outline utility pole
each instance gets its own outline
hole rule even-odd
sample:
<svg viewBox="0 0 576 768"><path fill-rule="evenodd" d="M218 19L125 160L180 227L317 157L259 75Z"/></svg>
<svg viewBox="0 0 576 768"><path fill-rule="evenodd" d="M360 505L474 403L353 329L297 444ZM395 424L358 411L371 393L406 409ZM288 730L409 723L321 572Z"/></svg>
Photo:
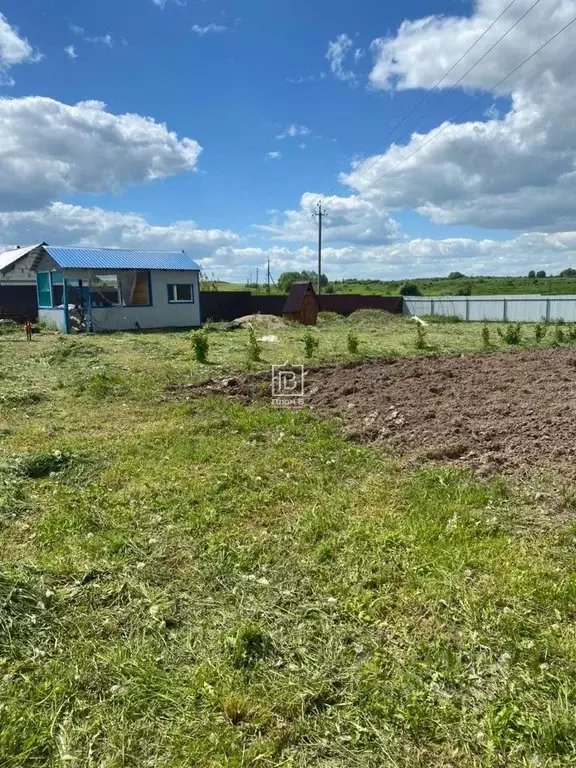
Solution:
<svg viewBox="0 0 576 768"><path fill-rule="evenodd" d="M326 210L322 208L322 204L320 200L317 204L317 212L312 215L318 218L318 264L317 287L317 294L320 295L321 291L322 248L322 227L323 219L327 214Z"/></svg>
<svg viewBox="0 0 576 768"><path fill-rule="evenodd" d="M259 288L259 269L260 268L256 267L256 292L258 292Z"/></svg>
<svg viewBox="0 0 576 768"><path fill-rule="evenodd" d="M271 279L270 270L270 258L268 255L267 262L267 292L269 295L270 291L270 277Z"/></svg>

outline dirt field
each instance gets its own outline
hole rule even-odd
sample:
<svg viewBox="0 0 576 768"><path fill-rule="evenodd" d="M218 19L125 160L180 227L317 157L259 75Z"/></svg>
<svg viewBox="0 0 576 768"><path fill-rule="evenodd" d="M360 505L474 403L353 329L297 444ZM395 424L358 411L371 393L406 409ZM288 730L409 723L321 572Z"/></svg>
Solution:
<svg viewBox="0 0 576 768"><path fill-rule="evenodd" d="M344 430L349 436L362 441L385 443L396 452L414 459L437 459L471 467L481 475L501 471L520 475L540 467L568 477L576 477L576 350L562 349L523 350L504 353L437 357L393 358L355 364L326 366L309 370L306 379L306 405L320 414L342 418ZM196 391L222 391L245 403L271 398L266 376L259 373L186 389L189 395Z"/></svg>

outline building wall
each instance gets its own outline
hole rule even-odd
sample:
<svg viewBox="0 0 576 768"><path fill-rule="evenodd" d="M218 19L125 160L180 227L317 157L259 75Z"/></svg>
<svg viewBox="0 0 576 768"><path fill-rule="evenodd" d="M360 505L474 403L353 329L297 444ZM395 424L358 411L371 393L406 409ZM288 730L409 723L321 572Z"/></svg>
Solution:
<svg viewBox="0 0 576 768"><path fill-rule="evenodd" d="M198 327L201 322L198 272L184 271L151 271L152 307L113 307L92 309L92 322L94 331L134 330L138 326L142 328L183 327ZM194 303L169 303L167 286L172 283L192 283L194 287ZM80 279L87 282L93 271L87 270L64 270L65 279Z"/></svg>
<svg viewBox="0 0 576 768"><path fill-rule="evenodd" d="M51 330L56 330L65 333L66 331L65 312L61 309L48 309L38 308L38 317L40 321L45 323L46 327Z"/></svg>
<svg viewBox="0 0 576 768"><path fill-rule="evenodd" d="M6 285L11 283L26 284L36 286L36 277L32 266L34 262L38 257L42 250L41 245L31 251L12 266L5 272L0 275L0 285Z"/></svg>
<svg viewBox="0 0 576 768"><path fill-rule="evenodd" d="M36 319L38 310L37 303L37 293L35 284L5 283L0 283L0 317L11 317Z"/></svg>

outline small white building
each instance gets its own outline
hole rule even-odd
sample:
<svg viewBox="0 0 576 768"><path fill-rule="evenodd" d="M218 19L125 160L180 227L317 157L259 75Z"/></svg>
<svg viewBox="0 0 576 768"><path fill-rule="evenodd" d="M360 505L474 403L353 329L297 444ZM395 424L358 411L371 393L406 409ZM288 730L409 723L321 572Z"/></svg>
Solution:
<svg viewBox="0 0 576 768"><path fill-rule="evenodd" d="M42 245L24 259L30 259L28 266L35 273L38 299L38 316L49 327L68 333L76 329L96 332L171 327L198 327L201 323L199 284L200 267L185 252L129 250L107 248L57 247Z"/></svg>

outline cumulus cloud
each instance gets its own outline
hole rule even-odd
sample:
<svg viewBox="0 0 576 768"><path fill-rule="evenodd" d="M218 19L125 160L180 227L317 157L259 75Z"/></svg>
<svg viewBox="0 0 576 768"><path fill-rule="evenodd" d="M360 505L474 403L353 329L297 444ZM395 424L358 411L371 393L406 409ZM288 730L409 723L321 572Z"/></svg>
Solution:
<svg viewBox="0 0 576 768"><path fill-rule="evenodd" d="M9 24L5 16L0 11L0 85L13 85L14 81L7 72L13 66L25 63L31 63L39 61L43 56L34 49L27 39L20 36L17 30Z"/></svg>
<svg viewBox="0 0 576 768"><path fill-rule="evenodd" d="M129 186L195 169L201 147L194 139L181 138L153 119L135 114L115 115L107 111L103 102L89 101L68 105L45 97L27 97L18 99L0 99L0 210L34 210L66 194L117 192Z"/></svg>
<svg viewBox="0 0 576 768"><path fill-rule="evenodd" d="M426 133L413 133L406 144L392 144L385 153L354 164L352 171L340 180L384 210L393 207L412 207L440 224L468 224L484 227L562 231L576 226L576 50L570 28L499 87L496 95L509 99L509 108L501 118L496 110L487 113L484 119L453 124L443 123ZM376 39L372 46L375 58L370 78L373 87L383 89L431 88L471 45L507 5L509 0L479 0L472 16L431 16L403 23L393 37ZM576 0L550 0L535 7L465 79L464 84L482 93L493 87L502 77L576 16ZM444 79L441 88L452 87L467 69L531 6L533 0L519 0L482 40L480 44Z"/></svg>
<svg viewBox="0 0 576 768"><path fill-rule="evenodd" d="M549 273L558 273L561 269L576 265L576 232L560 233L533 233L502 241L491 239L476 240L465 238L434 239L424 238L401 241L380 246L328 246L323 249L323 263L325 271L331 279L363 276L367 278L398 279L421 276L438 276L456 270L479 275L502 275L525 274L531 269L544 269ZM269 256L273 273L292 270L316 269L317 249L307 246L293 248L278 246L267 248L245 248L233 245L220 247L203 261L204 268L214 272L223 279L245 279L245 266L263 266Z"/></svg>
<svg viewBox="0 0 576 768"><path fill-rule="evenodd" d="M351 70L346 68L345 63L349 55L352 55L355 60L358 58L354 55L354 45L352 40L349 35L342 33L335 40L329 42L326 57L330 64L330 68L335 77L343 82L347 82L352 85L357 84L357 75Z"/></svg>
<svg viewBox="0 0 576 768"><path fill-rule="evenodd" d="M203 26L196 24L191 27L191 31L200 36L204 36L208 34L217 34L225 32L230 29L226 26L214 23L210 23L210 24Z"/></svg>
<svg viewBox="0 0 576 768"><path fill-rule="evenodd" d="M139 214L108 211L98 207L88 208L57 202L38 210L0 213L0 227L4 240L16 242L36 242L44 240L52 244L134 248L186 250L200 258L203 254L210 254L220 247L231 246L239 241L238 235L229 230L211 229L198 229L194 221L178 221L165 225L152 225Z"/></svg>
<svg viewBox="0 0 576 768"><path fill-rule="evenodd" d="M308 136L311 132L309 128L302 125L292 124L287 126L284 130L279 133L276 137L279 141L287 138L292 138L300 136Z"/></svg>
<svg viewBox="0 0 576 768"><path fill-rule="evenodd" d="M266 154L266 159L276 160L280 159L283 155L278 151L271 151Z"/></svg>
<svg viewBox="0 0 576 768"><path fill-rule="evenodd" d="M357 243L389 242L400 237L398 225L389 215L371 202L357 196L343 197L334 196L326 197L313 193L307 192L302 196L298 210L286 210L281 218L275 216L270 224L256 226L259 230L266 233L274 239L286 241L308 241L315 240L317 236L317 226L313 218L318 200L322 199L329 216L324 220L324 241L343 241Z"/></svg>
<svg viewBox="0 0 576 768"><path fill-rule="evenodd" d="M72 60L76 59L77 55L75 51L75 46L73 45L69 45L64 48L64 50L68 57Z"/></svg>

